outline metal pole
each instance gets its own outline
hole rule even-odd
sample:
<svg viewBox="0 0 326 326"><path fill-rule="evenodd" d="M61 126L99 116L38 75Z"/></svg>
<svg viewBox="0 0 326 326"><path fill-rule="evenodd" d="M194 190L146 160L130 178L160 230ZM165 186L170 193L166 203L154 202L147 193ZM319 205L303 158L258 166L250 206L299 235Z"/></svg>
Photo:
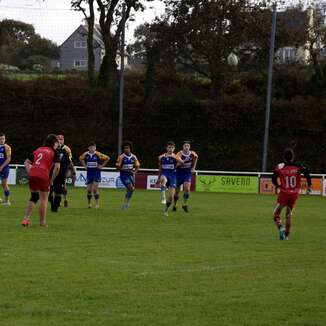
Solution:
<svg viewBox="0 0 326 326"><path fill-rule="evenodd" d="M119 96L119 116L118 137L118 153L122 152L121 151L122 142L123 138L123 111L124 89L124 71L125 49L125 4L123 4L122 11L122 22L123 26L122 31L120 49L120 75Z"/></svg>
<svg viewBox="0 0 326 326"><path fill-rule="evenodd" d="M273 65L274 59L275 38L276 30L277 7L276 3L274 3L273 6L272 29L270 43L269 61L268 76L268 84L267 93L266 110L265 123L264 142L263 155L262 172L266 172L267 168L268 146L269 135L270 119L271 102L272 92Z"/></svg>

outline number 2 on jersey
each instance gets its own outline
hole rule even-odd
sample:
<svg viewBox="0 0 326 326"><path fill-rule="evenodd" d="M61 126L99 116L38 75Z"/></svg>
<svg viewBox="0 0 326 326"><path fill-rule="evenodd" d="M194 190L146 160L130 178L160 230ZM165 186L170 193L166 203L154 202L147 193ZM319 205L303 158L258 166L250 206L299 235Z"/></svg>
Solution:
<svg viewBox="0 0 326 326"><path fill-rule="evenodd" d="M43 157L43 154L41 153L40 152L37 156L37 158L35 162L36 165L40 165L40 163Z"/></svg>

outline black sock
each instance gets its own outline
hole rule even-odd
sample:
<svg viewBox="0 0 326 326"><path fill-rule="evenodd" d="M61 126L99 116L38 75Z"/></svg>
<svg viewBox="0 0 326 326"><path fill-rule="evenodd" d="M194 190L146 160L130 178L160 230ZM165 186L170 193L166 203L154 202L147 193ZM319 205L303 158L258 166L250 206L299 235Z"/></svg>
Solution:
<svg viewBox="0 0 326 326"><path fill-rule="evenodd" d="M61 200L61 196L59 195L57 195L54 197L53 204L55 211L57 211L60 206Z"/></svg>

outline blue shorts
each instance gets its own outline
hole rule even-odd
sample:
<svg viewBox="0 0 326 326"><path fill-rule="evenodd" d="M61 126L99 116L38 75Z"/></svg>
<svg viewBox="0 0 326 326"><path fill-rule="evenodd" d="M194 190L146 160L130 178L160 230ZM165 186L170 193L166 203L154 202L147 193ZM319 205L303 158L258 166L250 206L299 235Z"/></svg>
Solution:
<svg viewBox="0 0 326 326"><path fill-rule="evenodd" d="M192 179L192 173L187 171L186 173L183 171L177 170L176 178L177 180L177 187L179 187L185 183L186 182L191 183Z"/></svg>
<svg viewBox="0 0 326 326"><path fill-rule="evenodd" d="M9 166L5 166L7 167L4 167L2 171L0 173L0 179L8 179L9 174L10 170Z"/></svg>
<svg viewBox="0 0 326 326"><path fill-rule="evenodd" d="M94 168L94 171L87 171L87 176L86 185L87 185L91 184L95 182L100 183L101 181L101 171L97 169L95 170Z"/></svg>
<svg viewBox="0 0 326 326"><path fill-rule="evenodd" d="M167 181L167 185L166 183L167 188L176 188L176 175L175 173L171 174L162 172L162 176L166 177Z"/></svg>
<svg viewBox="0 0 326 326"><path fill-rule="evenodd" d="M120 179L123 184L127 189L129 185L130 185L134 186L135 184L135 179L133 174L127 173L120 173Z"/></svg>

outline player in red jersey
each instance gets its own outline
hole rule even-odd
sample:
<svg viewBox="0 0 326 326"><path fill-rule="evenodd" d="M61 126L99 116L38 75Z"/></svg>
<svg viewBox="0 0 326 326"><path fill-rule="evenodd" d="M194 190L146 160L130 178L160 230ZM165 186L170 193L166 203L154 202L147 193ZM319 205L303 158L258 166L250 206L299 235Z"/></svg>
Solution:
<svg viewBox="0 0 326 326"><path fill-rule="evenodd" d="M25 166L29 176L29 185L31 193L31 197L27 204L27 206L24 218L21 226L28 227L30 223L29 221L32 214L33 209L40 198L40 205L39 209L40 219L40 227L47 227L46 220L46 214L50 185L52 185L54 180L58 173L60 168L60 158L59 154L56 150L59 145L56 135L50 133L47 137L43 146L36 149L33 153L33 158L25 160Z"/></svg>
<svg viewBox="0 0 326 326"><path fill-rule="evenodd" d="M308 192L310 192L312 184L310 175L307 169L302 165L294 162L294 152L290 147L284 150L284 161L276 166L272 179L273 184L280 189L279 192L276 205L273 214L274 222L279 230L280 240L288 240L290 232L291 226L292 212L299 194L301 186L301 174L303 174L307 181L308 185ZM286 207L286 223L284 228L280 215L284 207Z"/></svg>

